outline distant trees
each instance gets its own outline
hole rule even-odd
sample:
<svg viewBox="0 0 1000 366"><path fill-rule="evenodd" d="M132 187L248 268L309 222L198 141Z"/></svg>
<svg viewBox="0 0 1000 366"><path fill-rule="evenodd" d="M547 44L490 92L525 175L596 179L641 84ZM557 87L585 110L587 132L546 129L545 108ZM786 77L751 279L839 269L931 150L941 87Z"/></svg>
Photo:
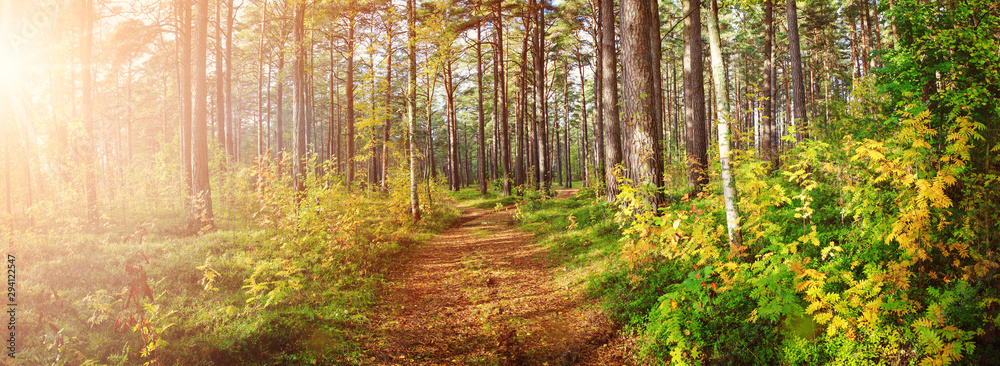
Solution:
<svg viewBox="0 0 1000 366"><path fill-rule="evenodd" d="M195 216L203 216L212 191L224 195L242 168L254 170L252 184L261 195L279 178L305 190L312 176L341 184L346 190L391 192L398 182L393 172L408 171L422 183L444 174L452 191L475 184L481 194L494 187L508 195L536 189L548 194L554 179L567 186L584 179L610 202L618 198L620 178L653 188L648 201L655 206L673 199L663 191L702 192L716 168L707 161L724 133L733 151L752 151L776 168L781 153L797 142L785 138L794 124L807 137L841 132L837 106L848 105L854 79L868 77L881 61L876 51L886 38L895 41L886 16L869 0L838 5L826 0L787 5L764 1L759 11L729 6L716 15L720 57L705 58L702 13L708 2L689 0L679 3L622 1L620 10L609 0L568 0L557 5L545 0L417 1L404 18L398 4L353 0L327 2L252 0L237 5L231 0L218 0L207 10L194 10L202 1L175 1L166 6L121 7L133 33L150 33L127 51L111 57L94 22L119 28L120 18L99 18L95 1L84 2L80 32L73 32L72 57L62 61L65 76L52 75L53 93L68 101L50 114L71 116L51 123L55 143L76 161L94 166L80 171L81 198L87 202L82 218L99 225L112 197L126 191L128 165L149 160L162 149L169 149L170 158L156 157L174 177L169 190ZM200 25L210 13L214 14L214 53L200 60ZM705 89L706 65L721 82ZM72 121L79 108L81 128L75 137ZM399 30L407 27L407 47L400 47ZM707 128L726 118L728 130ZM63 180L73 181L69 168L62 168ZM214 138L201 146L201 131ZM214 68L197 69L213 58Z"/></svg>
<svg viewBox="0 0 1000 366"><path fill-rule="evenodd" d="M84 113L84 123L83 164L85 171L84 186L86 198L86 219L93 228L98 225L99 215L97 203L95 148L97 143L95 133L95 121L93 95L93 81L92 60L94 32L94 0L83 0L82 20L83 26L81 52L80 58L82 66L82 101ZM10 183L7 183L7 190L10 191Z"/></svg>
<svg viewBox="0 0 1000 366"><path fill-rule="evenodd" d="M761 152L764 159L772 162L772 166L776 167L778 162L777 145L774 134L775 118L774 108L775 104L773 100L776 88L776 76L774 70L774 58L773 45L775 32L774 27L774 7L773 0L764 0L764 16L765 38L764 43L762 96L759 101L762 105L761 128Z"/></svg>

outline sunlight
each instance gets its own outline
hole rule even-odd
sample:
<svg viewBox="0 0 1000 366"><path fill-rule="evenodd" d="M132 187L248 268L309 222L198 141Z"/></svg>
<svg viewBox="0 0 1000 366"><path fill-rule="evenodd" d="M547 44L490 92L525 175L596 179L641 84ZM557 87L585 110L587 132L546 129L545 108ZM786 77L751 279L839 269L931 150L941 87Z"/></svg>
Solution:
<svg viewBox="0 0 1000 366"><path fill-rule="evenodd" d="M0 49L0 79L5 88L11 88L20 85L23 80L23 76L27 70L22 58L6 49Z"/></svg>

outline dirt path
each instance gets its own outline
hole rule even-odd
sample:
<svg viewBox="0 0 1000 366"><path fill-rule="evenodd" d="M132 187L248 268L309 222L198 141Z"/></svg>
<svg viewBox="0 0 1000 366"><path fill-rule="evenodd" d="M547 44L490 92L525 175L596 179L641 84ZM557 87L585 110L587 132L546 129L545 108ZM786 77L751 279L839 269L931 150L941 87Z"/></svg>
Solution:
<svg viewBox="0 0 1000 366"><path fill-rule="evenodd" d="M614 335L614 327L604 317L582 305L586 301L580 292L558 287L553 281L555 271L543 248L535 243L530 233L520 230L513 217L516 207L508 206L500 210L465 208L459 221L431 242L414 250L410 260L393 273L381 306L372 322L380 336L370 342L367 356L372 364L467 365L622 364L615 356L598 352ZM574 195L576 190L562 190L557 197L564 198Z"/></svg>

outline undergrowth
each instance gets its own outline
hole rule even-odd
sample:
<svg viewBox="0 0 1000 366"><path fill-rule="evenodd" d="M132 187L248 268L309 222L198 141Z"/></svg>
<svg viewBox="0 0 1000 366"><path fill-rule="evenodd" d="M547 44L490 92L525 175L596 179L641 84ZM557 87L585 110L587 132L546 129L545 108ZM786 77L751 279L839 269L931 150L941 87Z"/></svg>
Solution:
<svg viewBox="0 0 1000 366"><path fill-rule="evenodd" d="M424 219L415 225L409 216L408 193L403 172L394 173L390 192L346 191L334 175L322 176L309 175L304 192L296 193L275 165L264 170L235 176L265 176L267 184L252 186L239 208L229 212L240 220L221 221L220 230L182 236L174 226L147 224L95 234L64 231L3 233L18 261L18 293L25 305L17 313L18 359L30 364L189 365L228 364L264 365L287 364L362 364L359 339L364 336L376 300L375 296L389 265L407 248L448 226L458 213L443 201L444 193L432 185L435 205L423 205Z"/></svg>

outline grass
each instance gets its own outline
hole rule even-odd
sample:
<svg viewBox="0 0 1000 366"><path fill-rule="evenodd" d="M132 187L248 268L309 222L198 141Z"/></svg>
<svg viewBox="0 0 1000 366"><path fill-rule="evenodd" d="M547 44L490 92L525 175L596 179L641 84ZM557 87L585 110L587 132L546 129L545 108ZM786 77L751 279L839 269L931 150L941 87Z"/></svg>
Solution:
<svg viewBox="0 0 1000 366"><path fill-rule="evenodd" d="M409 254L407 249L447 227L458 217L457 210L443 204L429 209L418 227L386 216L392 214L388 196L322 199L312 214L285 220L291 226L220 223L223 229L193 236L179 236L171 225L161 225L124 241L122 231L102 234L87 234L78 232L6 233L18 262L18 299L29 305L18 309L18 358L32 364L73 363L138 364L155 359L165 365L354 363L363 354L360 343L377 299L376 293L390 264ZM262 293L252 294L246 286L267 281L269 285ZM352 240L336 239L346 230L351 231Z"/></svg>
<svg viewBox="0 0 1000 366"><path fill-rule="evenodd" d="M463 205L481 209L495 208L497 204L506 205L518 202L521 198L517 196L513 196L505 197L500 193L490 190L487 191L486 195L481 195L479 191L478 187L469 187L456 191L449 191L448 196Z"/></svg>

